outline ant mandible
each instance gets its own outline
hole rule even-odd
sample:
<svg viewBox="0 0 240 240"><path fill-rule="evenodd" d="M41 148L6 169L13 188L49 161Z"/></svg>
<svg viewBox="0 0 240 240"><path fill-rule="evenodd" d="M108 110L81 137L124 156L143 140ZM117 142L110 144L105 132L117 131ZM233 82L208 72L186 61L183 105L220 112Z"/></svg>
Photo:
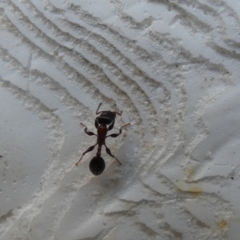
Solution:
<svg viewBox="0 0 240 240"><path fill-rule="evenodd" d="M100 114L95 120L95 126L97 129L97 134L94 133L90 131L88 131L87 126L82 123L80 124L85 127L84 132L85 130L85 133L91 136L93 135L97 136L97 141L95 145L91 146L84 152L83 153L80 159L76 164L76 167L82 159L85 154L91 151L95 148L96 145L98 145L98 149L95 158L94 156L90 162L89 167L89 168L91 172L95 175L99 175L104 171L105 167L105 162L103 158L101 156L101 149L103 144L106 148L106 152L117 161L120 166L121 162L111 153L110 149L106 146L105 139L108 137L113 137L113 138L117 137L122 133L122 129L125 127L130 125L130 123L123 125L120 129L118 133L114 133L109 135L106 133L112 129L115 123L116 113L120 116L122 115L122 110L119 114L119 112L111 111L102 111L98 112L99 109L102 103L100 103L96 111L96 115Z"/></svg>

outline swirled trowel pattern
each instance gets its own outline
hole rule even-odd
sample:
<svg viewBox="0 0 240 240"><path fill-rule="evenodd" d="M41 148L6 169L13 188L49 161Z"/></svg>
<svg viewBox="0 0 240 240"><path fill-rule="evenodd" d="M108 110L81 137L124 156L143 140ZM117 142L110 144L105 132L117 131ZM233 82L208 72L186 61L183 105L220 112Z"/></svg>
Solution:
<svg viewBox="0 0 240 240"><path fill-rule="evenodd" d="M239 201L240 168L239 161L239 107L240 14L240 3L236 1L183 1L179 0L165 1L156 0L134 1L74 1L0 0L0 112L0 238L10 240L42 239L49 240L111 240L146 240L150 239L209 240L237 239L239 235L240 206ZM104 110L123 110L123 115L117 118L113 132L117 131L125 123L130 122L131 126L118 138L107 140L110 149L123 163L121 167L102 150L102 155L106 162L106 170L98 177L93 176L87 167L94 153L87 154L77 168L74 164L87 147L94 143L95 139L84 134L80 121L94 131L95 110L101 101Z"/></svg>

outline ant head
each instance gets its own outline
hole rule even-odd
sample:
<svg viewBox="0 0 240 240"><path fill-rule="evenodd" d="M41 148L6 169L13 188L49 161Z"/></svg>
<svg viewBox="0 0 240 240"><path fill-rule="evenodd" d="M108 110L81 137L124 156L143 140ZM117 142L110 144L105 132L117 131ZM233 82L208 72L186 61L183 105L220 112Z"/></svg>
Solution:
<svg viewBox="0 0 240 240"><path fill-rule="evenodd" d="M103 111L99 117L97 117L99 125L100 124L104 124L108 125L114 122L116 117L116 113L115 112L107 111Z"/></svg>
<svg viewBox="0 0 240 240"><path fill-rule="evenodd" d="M95 158L94 156L90 162L89 167L89 168L92 173L92 174L96 175L96 176L101 174L104 171L105 167L105 163L104 159L100 156L95 156Z"/></svg>

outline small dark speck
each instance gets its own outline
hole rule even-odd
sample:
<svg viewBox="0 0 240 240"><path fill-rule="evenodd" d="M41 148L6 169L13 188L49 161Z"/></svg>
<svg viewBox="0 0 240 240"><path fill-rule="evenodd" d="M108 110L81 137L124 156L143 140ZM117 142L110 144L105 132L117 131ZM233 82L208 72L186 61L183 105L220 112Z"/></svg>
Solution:
<svg viewBox="0 0 240 240"><path fill-rule="evenodd" d="M234 177L231 177L232 180L234 180Z"/></svg>
<svg viewBox="0 0 240 240"><path fill-rule="evenodd" d="M0 155L0 159L1 158L4 156Z"/></svg>
<svg viewBox="0 0 240 240"><path fill-rule="evenodd" d="M178 64L176 64L176 67L178 67Z"/></svg>

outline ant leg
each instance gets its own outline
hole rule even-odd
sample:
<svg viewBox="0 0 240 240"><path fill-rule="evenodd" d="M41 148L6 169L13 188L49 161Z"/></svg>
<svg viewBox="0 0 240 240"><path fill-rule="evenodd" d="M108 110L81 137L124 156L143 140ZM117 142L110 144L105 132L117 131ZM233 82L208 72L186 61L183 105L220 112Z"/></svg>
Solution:
<svg viewBox="0 0 240 240"><path fill-rule="evenodd" d="M99 109L102 104L103 103L99 103L99 105L96 111L96 115L100 113L102 112L98 112Z"/></svg>
<svg viewBox="0 0 240 240"><path fill-rule="evenodd" d="M122 115L122 111L120 111L120 113L115 111L112 113L118 114L120 117Z"/></svg>
<svg viewBox="0 0 240 240"><path fill-rule="evenodd" d="M120 166L121 164L121 162L112 154L110 150L106 145L105 143L104 145L106 149L106 151L111 157L115 158L115 159L119 164Z"/></svg>
<svg viewBox="0 0 240 240"><path fill-rule="evenodd" d="M80 159L75 165L77 166L82 159L84 155L88 152L92 151L97 144L96 142L96 144L90 147L84 152L83 153Z"/></svg>
<svg viewBox="0 0 240 240"><path fill-rule="evenodd" d="M103 103L100 103L96 111L96 115L102 113L102 112L106 112L107 111L102 111L98 112L99 109L102 104ZM114 111L112 112L115 113L119 115L120 117L122 115L122 111L119 112L121 113Z"/></svg>
<svg viewBox="0 0 240 240"><path fill-rule="evenodd" d="M109 125L108 130L108 131L112 130L113 127L115 123L115 121L114 121Z"/></svg>
<svg viewBox="0 0 240 240"><path fill-rule="evenodd" d="M80 124L85 127L84 132L85 130L85 133L91 136L93 135L98 136L96 134L92 132L87 130L87 126L82 123Z"/></svg>
<svg viewBox="0 0 240 240"><path fill-rule="evenodd" d="M98 119L97 117L95 120L95 126L97 130L99 126Z"/></svg>
<svg viewBox="0 0 240 240"><path fill-rule="evenodd" d="M119 133L114 133L106 136L106 138L109 137L113 137L113 138L117 137L122 133L122 129L125 127L129 126L131 124L129 123L128 123L124 125L120 128Z"/></svg>

